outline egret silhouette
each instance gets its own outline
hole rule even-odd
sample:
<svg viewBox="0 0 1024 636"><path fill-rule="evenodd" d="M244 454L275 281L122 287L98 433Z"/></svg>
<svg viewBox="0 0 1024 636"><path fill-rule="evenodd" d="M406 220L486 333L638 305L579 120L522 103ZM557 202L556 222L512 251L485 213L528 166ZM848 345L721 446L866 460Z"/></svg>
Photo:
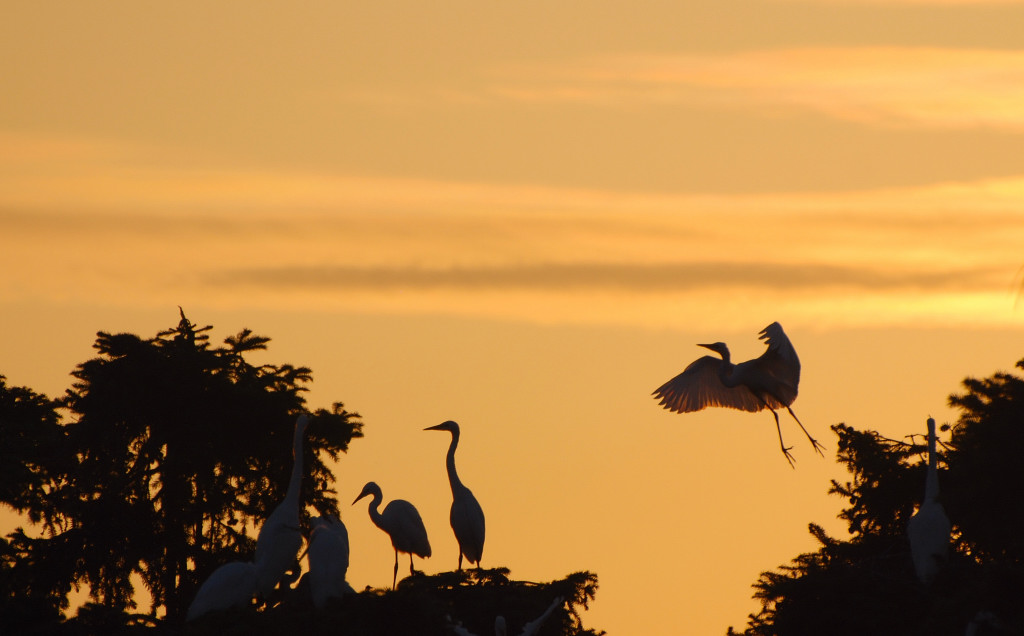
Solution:
<svg viewBox="0 0 1024 636"><path fill-rule="evenodd" d="M323 608L330 598L339 598L353 590L345 580L349 563L349 542L347 529L340 520L329 516L312 518L308 552L310 589L314 606L319 609Z"/></svg>
<svg viewBox="0 0 1024 636"><path fill-rule="evenodd" d="M228 562L214 570L201 586L188 609L185 621L192 621L211 612L250 606L257 589L257 578L255 566L252 562Z"/></svg>
<svg viewBox="0 0 1024 636"><path fill-rule="evenodd" d="M308 416L302 413L296 420L293 439L293 467L285 498L275 509L263 524L258 534L254 564L256 569L258 590L261 596L266 599L296 560L303 541L300 527L299 502L300 489L303 472L303 439L308 423Z"/></svg>
<svg viewBox="0 0 1024 636"><path fill-rule="evenodd" d="M455 465L455 453L460 437L459 424L450 420L423 430L439 430L451 432L451 441L447 452L446 467L453 498L450 513L450 522L459 546L459 569L462 569L463 556L471 563L475 563L479 569L485 538L485 518L481 507L472 492L459 479Z"/></svg>
<svg viewBox="0 0 1024 636"><path fill-rule="evenodd" d="M797 395L800 372L800 363L794 348L777 321L762 329L758 338L765 341L767 349L760 357L737 364L732 364L727 344L720 342L698 345L718 353L722 357L703 356L686 367L683 372L666 382L652 393L664 408L674 412L682 413L698 411L710 406L719 406L753 412L770 409L776 423L781 449L788 462L793 466L793 457L783 442L777 409L784 406L800 426L820 456L824 447L811 436L790 407Z"/></svg>
<svg viewBox="0 0 1024 636"><path fill-rule="evenodd" d="M518 636L536 636L541 626L554 611L563 604L563 597L556 597L549 607L537 618L525 624ZM496 617L494 630L495 636L507 636L507 626L505 618L500 615ZM476 636L460 623L450 625L456 636ZM449 624L451 620L449 616Z"/></svg>
<svg viewBox="0 0 1024 636"><path fill-rule="evenodd" d="M369 516L374 524L389 535L395 552L393 590L397 583L398 560L399 552L408 553L410 558L410 574L414 573L412 555L416 555L425 558L431 557L431 549L424 524L416 508L408 501L397 499L389 502L382 513L377 511L382 499L381 488L374 482L367 482L359 496L353 501L353 505L361 499L369 495L373 497L368 508Z"/></svg>
<svg viewBox="0 0 1024 636"><path fill-rule="evenodd" d="M937 466L935 420L929 417L927 421L928 433L928 466L926 478L924 498L918 510L908 522L907 529L915 571L919 580L925 584L930 583L939 571L947 556L951 532L951 524L938 500L939 490Z"/></svg>

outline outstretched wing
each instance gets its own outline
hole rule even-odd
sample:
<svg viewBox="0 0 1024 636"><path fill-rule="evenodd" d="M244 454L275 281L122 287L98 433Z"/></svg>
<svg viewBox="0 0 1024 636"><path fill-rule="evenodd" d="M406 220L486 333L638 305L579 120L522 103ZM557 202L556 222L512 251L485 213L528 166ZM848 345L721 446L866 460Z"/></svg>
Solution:
<svg viewBox="0 0 1024 636"><path fill-rule="evenodd" d="M763 379L772 379L764 388L783 405L787 406L793 402L797 395L800 372L800 363L794 348L778 322L774 322L763 329L759 334L759 339L764 340L768 349L759 357L747 363L756 370Z"/></svg>
<svg viewBox="0 0 1024 636"><path fill-rule="evenodd" d="M709 406L719 406L754 412L761 410L766 406L746 386L727 387L720 381L719 372L724 360L711 356L703 356L692 363L681 373L668 381L652 393L662 406L671 411L681 413L698 411Z"/></svg>

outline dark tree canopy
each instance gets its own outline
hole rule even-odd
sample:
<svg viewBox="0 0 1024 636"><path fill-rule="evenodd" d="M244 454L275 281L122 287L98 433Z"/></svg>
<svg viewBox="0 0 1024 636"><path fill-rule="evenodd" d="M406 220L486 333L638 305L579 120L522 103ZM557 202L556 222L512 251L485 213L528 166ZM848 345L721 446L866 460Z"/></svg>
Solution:
<svg viewBox="0 0 1024 636"><path fill-rule="evenodd" d="M211 327L197 328L182 315L178 326L147 339L131 334L99 333L94 346L99 355L75 368L73 386L56 404L26 389L1 387L3 450L16 456L4 464L4 502L41 524L46 536L32 539L20 530L7 539L4 567L28 569L42 577L53 595L61 598L72 584L88 583L94 601L112 610L134 609L132 574L138 575L153 599L152 615L161 607L170 618L181 615L199 584L217 566L231 559L250 559L256 545L253 531L283 497L290 473L294 421L306 408L302 394L312 375L306 367L248 363L246 354L265 349L269 339L245 330L212 347L206 333ZM312 412L305 447L306 470L301 503L325 514L338 514L331 473L324 462L347 450L351 438L362 436L359 417L337 402L331 409ZM55 406L67 412L67 422L60 423ZM56 607L67 607L66 597Z"/></svg>
<svg viewBox="0 0 1024 636"><path fill-rule="evenodd" d="M810 523L810 531L821 546L817 551L800 555L789 564L762 574L753 588L763 610L749 617L745 636L784 636L820 633L834 635L964 635L970 624L977 634L1024 634L1024 465L1024 379L1014 374L1000 373L983 380L968 378L963 383L966 392L950 396L950 404L961 412L939 449L940 500L953 525L950 557L931 585L920 584L914 573L906 527L923 495L927 462L924 435L904 441L886 439L874 431L859 431L842 424L832 427L839 439L837 457L853 477L845 483L833 482L829 491L848 500L839 517L847 522L850 537L844 541L828 536L821 527ZM1016 367L1024 369L1024 359Z"/></svg>
<svg viewBox="0 0 1024 636"><path fill-rule="evenodd" d="M298 414L308 412L302 395L312 375L307 367L249 363L247 355L265 349L269 339L244 330L213 347L209 341L210 326L197 328L182 313L178 325L151 338L100 332L94 345L99 355L74 369L74 384L59 401L0 381L0 501L25 515L38 529L31 535L21 528L0 540L0 632L32 634L229 634L334 633L383 634L450 634L455 620L482 636L493 633L494 617L504 615L514 634L559 598L563 600L538 634L580 636L598 634L583 627L579 612L596 595L597 576L585 571L543 585L512 581L504 568L408 577L393 591L368 590L346 596L321 611L314 610L306 579L283 583L272 597L244 609L214 612L186 624L182 619L200 584L221 564L253 559L258 528L284 497L291 471L293 431ZM327 460L337 460L353 438L362 437L362 422L339 403L308 413L300 509L339 516ZM92 600L67 618L70 590L88 584ZM136 614L134 580L140 580L154 601L148 614ZM308 517L300 521L308 536Z"/></svg>

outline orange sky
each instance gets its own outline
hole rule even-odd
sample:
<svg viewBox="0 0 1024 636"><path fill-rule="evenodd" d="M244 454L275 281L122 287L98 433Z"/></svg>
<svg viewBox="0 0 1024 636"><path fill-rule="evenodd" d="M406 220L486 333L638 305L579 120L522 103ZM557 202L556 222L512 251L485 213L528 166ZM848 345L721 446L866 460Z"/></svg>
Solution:
<svg viewBox="0 0 1024 636"><path fill-rule="evenodd" d="M760 354L756 332L774 319L784 324L805 366L795 412L834 453L829 425L842 422L899 436L922 431L926 415L950 419L944 400L962 377L1008 369L1022 354L1022 316L1013 296L1024 260L1024 57L1019 32L1024 6L996 1L721 0L714 2L415 3L395 0L355 6L332 2L183 2L172 5L35 3L9 7L0 30L5 97L0 103L0 328L0 359L9 382L59 395L100 329L149 335L177 323L177 304L221 339L246 326L273 339L267 359L313 367L312 407L341 400L364 416L367 434L337 466L339 498L348 503L368 479L421 508L436 552L426 571L450 569L456 562L443 464L446 440L420 430L449 418L463 425L458 467L488 514L485 565L508 565L516 577L546 581L583 568L598 572L602 587L585 623L617 634L720 634L755 609L750 588L759 573L815 546L805 527L812 520L842 534L834 518L841 502L824 494L839 467L813 455L792 421L783 430L798 460L794 471L780 457L770 415L719 411L680 416L661 411L648 393L703 352L694 343L727 340L739 359ZM344 515L354 546L349 579L355 587L387 584L391 548L360 506Z"/></svg>

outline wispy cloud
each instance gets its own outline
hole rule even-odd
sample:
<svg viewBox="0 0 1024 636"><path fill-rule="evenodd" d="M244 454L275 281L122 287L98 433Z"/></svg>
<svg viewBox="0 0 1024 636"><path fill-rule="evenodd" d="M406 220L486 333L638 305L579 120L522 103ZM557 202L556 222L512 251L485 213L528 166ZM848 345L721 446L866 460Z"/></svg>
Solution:
<svg viewBox="0 0 1024 636"><path fill-rule="evenodd" d="M718 322L757 311L786 312L792 322L1005 322L1013 319L1009 292L1024 242L1024 178L857 192L714 195L622 191L346 175L209 169L132 161L96 146L21 146L22 150L59 153L67 169L35 170L31 161L0 153L12 169L0 172L0 266L8 274L0 280L0 297L47 298L92 302L175 305L185 301L240 307L293 306L401 313L452 313L536 321L605 322L670 326L681 316Z"/></svg>
<svg viewBox="0 0 1024 636"><path fill-rule="evenodd" d="M886 126L971 127L992 127L1024 132L1024 51L891 47L824 47L753 51L711 55L623 55L587 60L548 69L520 69L519 80L513 72L493 89L506 98L542 102L588 102L612 105L680 102L741 109L773 107L815 111L839 119Z"/></svg>
<svg viewBox="0 0 1024 636"><path fill-rule="evenodd" d="M768 262L746 263L702 261L691 263L544 263L498 266L420 267L298 266L232 269L215 272L207 276L207 282L217 286L248 285L286 289L306 288L333 291L372 290L386 292L397 290L426 291L445 289L468 291L520 289L550 292L608 290L631 293L685 292L708 289L736 289L767 288L786 293L815 293L823 290L892 291L974 291L991 286L994 279L1005 283L1006 271L993 267L946 267L929 270L884 270L875 268L824 264L799 264Z"/></svg>

